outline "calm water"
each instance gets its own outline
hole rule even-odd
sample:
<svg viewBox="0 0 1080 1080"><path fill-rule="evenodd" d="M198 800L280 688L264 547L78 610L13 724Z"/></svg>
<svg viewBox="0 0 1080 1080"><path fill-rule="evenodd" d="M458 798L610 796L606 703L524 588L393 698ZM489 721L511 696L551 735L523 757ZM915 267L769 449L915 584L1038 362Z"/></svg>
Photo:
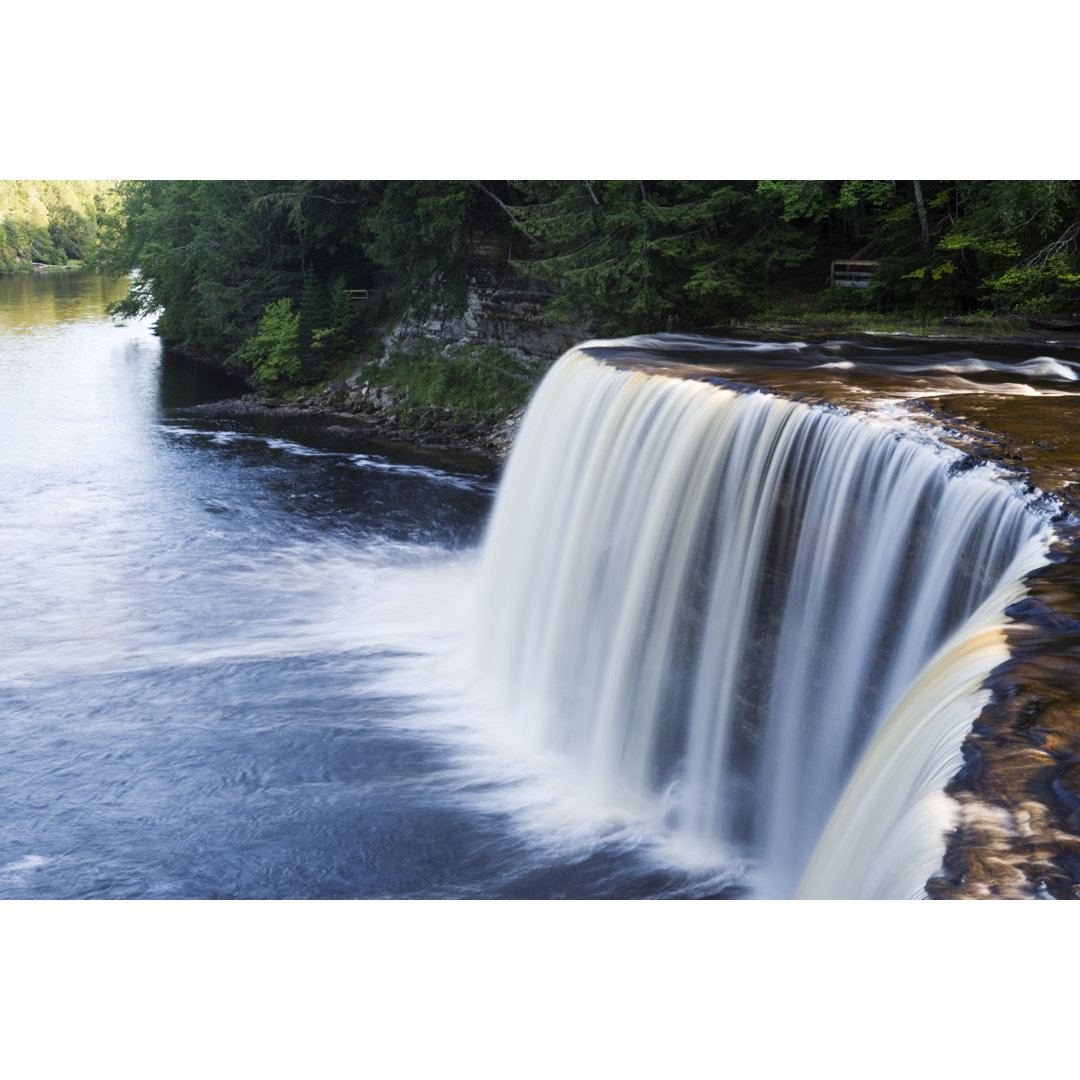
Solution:
<svg viewBox="0 0 1080 1080"><path fill-rule="evenodd" d="M0 278L0 593L4 646L0 653L0 898L207 898L606 897L728 895L739 868L680 869L661 858L630 822L580 814L557 774L503 746L497 717L485 716L458 650L470 615L476 549L495 489L491 475L382 446L326 445L299 429L210 419L190 407L237 391L224 378L163 350L147 324L112 325L102 313L118 287L91 274L60 273Z"/></svg>

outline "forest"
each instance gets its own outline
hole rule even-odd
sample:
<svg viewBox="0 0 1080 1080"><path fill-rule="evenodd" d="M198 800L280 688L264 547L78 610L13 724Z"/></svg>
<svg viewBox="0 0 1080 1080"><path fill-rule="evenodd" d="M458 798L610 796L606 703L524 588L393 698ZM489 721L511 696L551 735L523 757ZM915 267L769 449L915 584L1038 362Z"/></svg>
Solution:
<svg viewBox="0 0 1080 1080"><path fill-rule="evenodd" d="M0 180L0 273L42 266L65 266L88 259L96 254L103 239L102 231L107 220L114 220L119 200L116 183L109 181L46 180L42 181Z"/></svg>
<svg viewBox="0 0 1080 1080"><path fill-rule="evenodd" d="M550 318L605 335L664 330L705 331L766 313L844 316L865 311L915 319L1071 316L1080 308L1080 181L641 181L200 181L136 180L115 185L62 182L6 182L0 189L0 268L84 258L114 275L138 272L118 317L158 312L158 334L234 366L267 392L283 392L331 376L381 331L402 319L461 313L470 287L524 286L542 293ZM871 276L861 289L831 283L834 260L860 260Z"/></svg>

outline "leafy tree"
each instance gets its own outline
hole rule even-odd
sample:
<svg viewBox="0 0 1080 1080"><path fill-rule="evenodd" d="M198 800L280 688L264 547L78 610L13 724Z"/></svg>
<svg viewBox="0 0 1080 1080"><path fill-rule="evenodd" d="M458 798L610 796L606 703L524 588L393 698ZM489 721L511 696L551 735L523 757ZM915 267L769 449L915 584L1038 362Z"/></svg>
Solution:
<svg viewBox="0 0 1080 1080"><path fill-rule="evenodd" d="M296 384L301 373L301 356L299 326L300 316L293 308L291 299L286 297L266 306L255 333L244 346L243 357L249 364L257 382L272 391L290 388Z"/></svg>
<svg viewBox="0 0 1080 1080"><path fill-rule="evenodd" d="M108 204L110 184L103 181L70 181L13 180L0 182L0 271L27 269L35 262L60 265L92 256L95 250L104 206Z"/></svg>
<svg viewBox="0 0 1080 1080"><path fill-rule="evenodd" d="M836 289L821 302L928 314L992 304L998 310L1040 311L1080 299L1080 185L1074 181L640 181L131 181L120 186L118 206L100 189L89 193L66 182L0 185L0 266L46 255L65 260L97 242L99 265L121 274L137 270L128 297L113 308L121 316L158 312L158 332L253 372L267 387L323 377L348 360L384 309L358 308L348 290L378 285L389 290L395 312L422 316L461 313L471 284L496 279L484 257L549 290L551 317L587 324L594 333L614 334L670 328L705 329L767 305L780 287L821 294L831 260L861 255L879 261L870 289Z"/></svg>
<svg viewBox="0 0 1080 1080"><path fill-rule="evenodd" d="M342 341L356 336L354 313L335 309L346 322L341 327L323 326L320 312L303 316L304 295L320 304L332 281L370 273L370 263L359 248L366 185L354 182L290 181L136 181L122 185L122 214L99 263L117 274L138 270L127 297L112 307L115 315L131 317L159 312L157 331L165 338L179 341L244 368L249 362L245 347L270 304L287 297L298 306L308 340L315 329L334 330Z"/></svg>
<svg viewBox="0 0 1080 1080"><path fill-rule="evenodd" d="M1075 302L1080 293L1080 257L1080 185L1075 181L993 181L957 183L956 189L956 212L939 246L941 252L958 266L971 269L981 284L982 294L998 310L1036 311Z"/></svg>
<svg viewBox="0 0 1080 1080"><path fill-rule="evenodd" d="M478 202L479 188L475 183L459 181L401 181L379 184L377 200L365 217L366 239L363 250L374 263L398 277L397 290L407 306L419 314L458 314L464 311L467 286L467 256L465 243L471 212Z"/></svg>

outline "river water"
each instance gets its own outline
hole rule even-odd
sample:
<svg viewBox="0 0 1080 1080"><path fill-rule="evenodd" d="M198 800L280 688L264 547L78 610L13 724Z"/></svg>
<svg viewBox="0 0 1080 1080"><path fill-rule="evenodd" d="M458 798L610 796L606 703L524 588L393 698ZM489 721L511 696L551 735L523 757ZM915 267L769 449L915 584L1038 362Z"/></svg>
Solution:
<svg viewBox="0 0 1080 1080"><path fill-rule="evenodd" d="M484 469L383 445L327 443L297 427L210 419L191 406L235 394L237 386L163 347L146 322L115 326L103 314L119 287L89 273L57 273L0 278L0 587L4 644L0 657L0 898L387 898L711 895L724 892L733 874L659 865L624 822L581 829L566 792L505 746L467 693L468 677L454 654L470 609L472 569L496 482Z"/></svg>
<svg viewBox="0 0 1080 1080"><path fill-rule="evenodd" d="M558 755L521 742L475 675L472 630L482 620L477 586L481 542L495 495L497 477L482 463L308 428L293 419L233 418L197 407L238 393L236 382L163 347L148 322L113 325L103 309L125 287L81 271L0 278L0 792L0 898L733 898L760 894L753 864L738 853L677 849L661 820L592 799ZM970 427L1023 413L1026 402L1075 403L1076 363L1031 353L992 360L914 350L737 346L667 338L633 343L634 363L703 371L857 406L872 397L905 414L922 409L919 399L953 407L953 426L942 435L964 443ZM1080 478L1071 420L1048 448L1037 412L1018 438L1035 481L1061 490Z"/></svg>

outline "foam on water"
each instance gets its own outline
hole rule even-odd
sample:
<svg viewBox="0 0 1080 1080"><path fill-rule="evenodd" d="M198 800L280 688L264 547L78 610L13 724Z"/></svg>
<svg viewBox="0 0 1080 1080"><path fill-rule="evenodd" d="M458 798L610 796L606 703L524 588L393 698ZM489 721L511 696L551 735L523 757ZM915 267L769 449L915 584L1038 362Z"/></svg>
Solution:
<svg viewBox="0 0 1080 1080"><path fill-rule="evenodd" d="M553 369L530 406L505 474L485 542L476 660L522 743L540 756L561 757L587 804L617 808L665 836L672 848L759 863L768 889L789 896L821 838L831 813L878 732L899 728L916 740L914 777L907 785L912 810L876 814L881 832L846 853L859 866L890 850L901 870L866 886L873 895L913 895L941 855L947 815L923 812L946 782L964 732L981 709L980 686L1002 654L983 622L999 620L1024 575L1044 560L1050 528L993 469L951 470L960 455L892 419L884 424L767 395L611 368L575 349ZM910 700L928 682L936 696L957 700L925 733L911 735Z"/></svg>

